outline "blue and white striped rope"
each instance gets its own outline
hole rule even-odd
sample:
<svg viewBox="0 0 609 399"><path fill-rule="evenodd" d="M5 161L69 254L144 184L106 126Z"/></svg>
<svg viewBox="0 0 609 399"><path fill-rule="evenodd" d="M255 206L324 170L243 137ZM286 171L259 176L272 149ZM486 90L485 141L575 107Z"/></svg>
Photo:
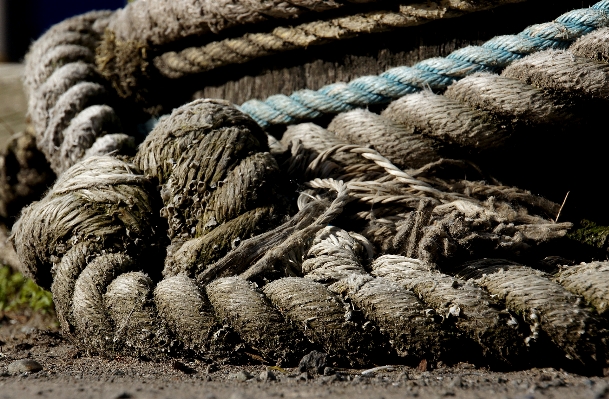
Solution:
<svg viewBox="0 0 609 399"><path fill-rule="evenodd" d="M431 58L420 62L411 67L404 66L391 69L377 76L364 76L346 83L337 83L328 85L318 90L299 90L290 95L273 95L264 100L250 100L242 104L239 109L253 118L264 128L277 124L292 124L304 120L317 118L325 114L333 114L371 105L387 103L402 96L428 88L432 90L442 90L457 80L474 73L483 71L498 72L513 62L535 52L550 49L565 49L578 38L599 28L609 26L609 0L602 0L589 8L570 11L562 15L552 22L533 25L516 35L497 36L480 46L470 46L455 51L446 57Z"/></svg>

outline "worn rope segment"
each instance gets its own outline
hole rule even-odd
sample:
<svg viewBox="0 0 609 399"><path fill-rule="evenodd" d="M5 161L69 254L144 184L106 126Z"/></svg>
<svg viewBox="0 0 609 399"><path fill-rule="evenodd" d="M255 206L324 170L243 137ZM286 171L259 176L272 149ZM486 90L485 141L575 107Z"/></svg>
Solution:
<svg viewBox="0 0 609 399"><path fill-rule="evenodd" d="M535 340L541 331L548 335L552 342L564 351L567 357L590 367L601 366L606 362L606 349L601 341L600 320L591 312L582 306L582 300L551 280L549 276L543 272L507 261L495 260L483 260L467 264L457 275L472 281L485 288L499 299L504 301L509 309L522 315L531 328L530 339Z"/></svg>
<svg viewBox="0 0 609 399"><path fill-rule="evenodd" d="M162 230L160 221L155 210L154 187L147 178L138 174L134 166L109 157L92 157L76 165L62 175L45 198L24 209L22 216L14 227L14 243L25 272L40 285L53 291L58 315L64 333L76 335L88 350L106 351L115 346L119 348L126 337L112 334L115 326L124 320L111 319L101 301L107 285L124 272L143 270L151 275L159 275L160 267L157 260L162 252ZM163 351L161 332L154 329L152 338L141 345L132 348L135 354L148 349L152 351Z"/></svg>
<svg viewBox="0 0 609 399"><path fill-rule="evenodd" d="M165 0L151 0L139 4L131 3L114 14L108 24L97 50L96 62L100 72L112 85L120 96L133 98L139 102L146 103L147 90L141 83L149 81L150 75L157 75L150 67L151 59L158 47L166 46L187 39L208 40L207 37L241 25L255 25L260 22L288 19L292 20L308 13L339 9L353 3L367 3L375 0L333 0L213 1L198 0L186 2L173 2Z"/></svg>
<svg viewBox="0 0 609 399"><path fill-rule="evenodd" d="M419 260L391 255L385 255L376 259L371 265L373 275L391 280L412 291L420 298L435 309L437 314L454 324L455 328L462 337L475 341L482 349L487 361L502 363L513 366L522 362L526 353L525 346L525 338L519 330L519 321L507 311L501 311L500 303L486 291L477 285L440 273Z"/></svg>
<svg viewBox="0 0 609 399"><path fill-rule="evenodd" d="M373 361L385 361L389 356L387 342L379 337L373 327L361 320L357 321L350 317L349 306L339 297L331 292L323 285L307 279L295 277L288 277L273 281L265 286L263 290L268 297L282 312L287 319L298 325L304 327L304 331L309 339L319 344L324 350L340 359L344 359L353 366L360 367Z"/></svg>
<svg viewBox="0 0 609 399"><path fill-rule="evenodd" d="M330 132L316 125L310 124L304 124L288 128L282 139L284 146L292 145L292 154L293 158L290 162L290 171L294 174L302 173L306 176L322 177L326 176L349 181L355 180L361 181L367 178L373 179L389 175L399 182L409 186L410 191L417 192L425 196L432 196L445 197L446 193L441 192L425 182L417 179L402 170L374 149L352 144L335 136ZM301 147L310 152L309 157L298 152Z"/></svg>
<svg viewBox="0 0 609 399"><path fill-rule="evenodd" d="M288 173L295 178L304 177L305 181L315 177L343 179L355 199L348 217L354 223L368 225L361 232L384 252L397 253L419 258L430 263L443 262L456 256L489 256L498 251L508 253L525 253L543 243L564 236L570 227L570 223L556 223L545 215L555 215L557 204L541 201L529 193L502 186L469 182L462 179L463 166L471 166L466 163L436 162L407 174L385 160L382 168L375 162L350 151L355 148L321 127L309 123L289 127L281 140L284 146L292 145ZM415 136L402 135L403 146L418 145L420 140ZM433 170L439 165L447 172L446 178ZM416 181L401 178L401 173L409 177L416 176ZM394 134L403 134L404 129L396 128ZM359 112L349 115L357 120ZM374 138L375 128L368 133ZM368 114L362 113L365 122ZM343 114L336 118L342 120Z"/></svg>
<svg viewBox="0 0 609 399"><path fill-rule="evenodd" d="M603 0L590 8L575 10L564 14L552 22L532 26L517 35L495 37L481 46L471 46L455 51L445 58L433 58L419 62L411 67L399 67L391 69L378 76L364 76L347 83L337 83L326 86L316 91L310 90L301 90L289 95L274 95L263 101L257 100L249 100L241 105L240 109L254 118L261 126L266 127L277 124L292 124L304 119L312 119L325 114L333 114L377 104L387 103L394 99L429 88L435 91L442 91L454 82L466 76L479 72L498 72L515 61L535 52L548 49L564 49L580 37L609 24L609 1Z"/></svg>
<svg viewBox="0 0 609 399"><path fill-rule="evenodd" d="M599 315L605 316L609 306L609 272L609 264L606 262L591 262L578 265L562 267L560 271L555 276L555 281L557 282L573 293L582 296L592 306Z"/></svg>
<svg viewBox="0 0 609 399"><path fill-rule="evenodd" d="M340 295L351 307L348 311L350 319L357 322L359 313L375 324L391 343L397 354L404 361L415 364L424 359L436 361L442 358L446 360L457 351L451 350L451 331L444 331L434 313L429 311L414 293L382 278L373 278L366 271L362 265L372 253L365 249L372 245L362 236L333 227L329 227L318 233L301 266L305 278L325 284L331 284L329 290ZM290 286L291 279L282 279L272 284Z"/></svg>
<svg viewBox="0 0 609 399"><path fill-rule="evenodd" d="M284 52L356 37L363 34L391 31L395 29L420 25L434 20L458 17L468 13L489 9L500 5L518 2L522 0L476 2L452 1L444 0L439 2L399 5L398 11L384 10L358 14L321 21L309 22L293 27L278 27L268 33L248 33L241 37L212 42L200 47L192 47L179 51L170 51L154 58L153 63L162 75L173 79L192 74L204 72L227 65L245 63L254 59Z"/></svg>
<svg viewBox="0 0 609 399"><path fill-rule="evenodd" d="M117 12L109 23L108 28L113 31L119 40L131 40L160 45L174 42L180 39L191 36L199 36L211 32L216 33L238 25L253 24L271 19L291 19L308 12L319 12L342 7L350 3L365 3L371 0L340 1L328 0L274 0L269 2L260 0L235 2L223 1L209 2L198 0L187 2L172 2L164 0L148 0L143 3L131 3Z"/></svg>
<svg viewBox="0 0 609 399"><path fill-rule="evenodd" d="M114 94L109 91L107 85L97 71L95 64L95 54L97 46L112 14L108 12L92 12L65 21L54 26L33 44L26 58L26 67L24 84L28 100L28 111L36 137L37 146L46 157L55 173L60 174L81 159L89 155L101 155L110 153L123 154L133 153L133 146L125 145L124 136L111 136L103 138L104 144L95 146L99 149L87 154L87 150L108 133L121 133L121 122L112 106Z"/></svg>
<svg viewBox="0 0 609 399"><path fill-rule="evenodd" d="M286 198L281 194L277 181L279 170L275 160L268 152L266 134L249 118L225 102L217 100L199 100L176 109L171 116L162 120L141 145L134 161L147 175L156 179L161 185L161 195L164 205L160 212L168 222L168 235L172 241L164 272L167 277L184 273L191 277L196 276L210 264L218 260L242 241L259 234L281 223L287 209Z"/></svg>
<svg viewBox="0 0 609 399"><path fill-rule="evenodd" d="M414 128L397 123L366 110L359 109L338 114L328 126L328 130L333 133L339 138L348 142L362 146L371 146L400 169L418 168L439 160L441 157L438 153L437 148L439 144L431 139L416 133Z"/></svg>

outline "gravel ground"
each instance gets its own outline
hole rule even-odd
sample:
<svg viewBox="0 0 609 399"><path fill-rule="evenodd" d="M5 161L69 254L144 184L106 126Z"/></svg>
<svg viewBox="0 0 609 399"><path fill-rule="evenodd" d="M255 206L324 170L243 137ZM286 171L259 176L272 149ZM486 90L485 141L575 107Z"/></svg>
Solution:
<svg viewBox="0 0 609 399"><path fill-rule="evenodd" d="M295 369L268 368L263 365L242 367L210 364L191 359L174 359L158 362L119 357L111 359L87 355L79 351L53 328L44 330L53 321L42 318L12 318L0 315L0 398L172 398L236 399L255 398L405 398L411 397L428 398L454 397L459 398L600 398L609 397L609 378L596 376L588 377L549 368L502 373L479 369L469 363L427 371L400 366L369 373L348 369L327 370L327 375L302 373ZM42 371L28 373L13 370L15 360L30 359L42 365Z"/></svg>

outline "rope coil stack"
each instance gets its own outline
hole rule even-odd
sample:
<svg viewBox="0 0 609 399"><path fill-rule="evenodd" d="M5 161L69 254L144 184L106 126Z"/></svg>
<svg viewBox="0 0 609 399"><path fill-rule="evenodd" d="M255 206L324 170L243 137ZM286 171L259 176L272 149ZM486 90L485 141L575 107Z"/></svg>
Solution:
<svg viewBox="0 0 609 399"><path fill-rule="evenodd" d="M43 199L25 208L13 231L13 241L25 273L53 292L62 331L90 353L159 357L186 353L202 358L238 362L255 361L291 365L311 350L323 350L338 364L359 368L372 363L454 362L464 360L504 368L540 365L537 353L549 351L558 364L596 372L607 365L605 318L608 268L604 262L561 267L555 275L535 269L573 225L555 221L561 206L522 189L503 185L472 160L519 142L525 132L561 125L567 130L587 115L577 103L591 104L608 100L606 1L564 15L552 23L534 26L519 35L495 38L481 47L463 49L450 56L316 91L304 91L236 107L222 100L199 100L183 105L161 119L136 150L134 135L120 132L134 123L112 107L138 77L119 88L99 62L112 63L139 46L138 26L149 41L161 45L191 36L269 17L286 18L307 9L340 7L342 3L297 2L277 3L275 8L252 2L225 15L212 8L169 21L157 7L140 1L116 13L92 13L59 24L33 46L28 59L27 87L38 146L60 177ZM309 122L289 127L279 141L261 130L273 123L289 123L325 112L339 113L326 128ZM383 102L398 97L380 115L353 107ZM400 75L398 90L377 85ZM497 61L481 61L481 55L504 57ZM444 91L443 95L421 90L425 86ZM294 105L299 113L278 114ZM167 25L164 32L150 28Z"/></svg>

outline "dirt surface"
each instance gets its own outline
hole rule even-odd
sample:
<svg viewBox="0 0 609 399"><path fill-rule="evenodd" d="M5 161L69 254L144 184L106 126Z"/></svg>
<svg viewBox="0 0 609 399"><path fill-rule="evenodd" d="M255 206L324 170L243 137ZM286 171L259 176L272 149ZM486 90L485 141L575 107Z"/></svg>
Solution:
<svg viewBox="0 0 609 399"><path fill-rule="evenodd" d="M24 67L22 64L0 63L0 147L4 146L9 137L15 132L23 131L25 127L25 116L27 107L26 98L23 90L21 78L23 74Z"/></svg>
<svg viewBox="0 0 609 399"><path fill-rule="evenodd" d="M609 378L587 377L549 368L503 373L479 369L467 363L428 371L401 366L368 373L358 370L337 369L327 375L302 374L296 369L270 369L276 380L260 380L261 374L269 369L263 365L245 367L210 364L191 359L174 359L158 362L119 357L112 359L88 355L79 351L59 334L52 319L40 317L10 316L0 314L0 399L9 398L202 398L206 399L285 398L403 398L411 397L428 398L454 397L459 398L600 398L609 397ZM9 374L8 365L19 359L32 359L41 364L44 370L35 373Z"/></svg>

